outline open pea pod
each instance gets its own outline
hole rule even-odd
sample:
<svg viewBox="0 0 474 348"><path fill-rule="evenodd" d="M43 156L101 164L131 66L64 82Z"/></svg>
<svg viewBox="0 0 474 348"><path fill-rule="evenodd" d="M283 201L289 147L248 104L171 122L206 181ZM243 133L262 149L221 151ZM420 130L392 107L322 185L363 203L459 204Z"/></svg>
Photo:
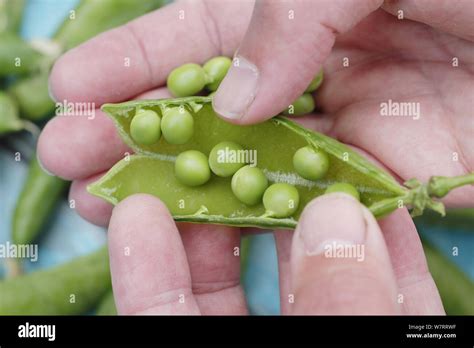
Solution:
<svg viewBox="0 0 474 348"><path fill-rule="evenodd" d="M102 178L88 187L89 192L114 204L135 193L148 193L160 198L170 210L175 220L202 223L212 223L239 226L254 226L264 228L294 228L303 209L312 199L323 194L327 187L336 182L346 182L355 186L360 194L361 202L379 217L407 204L413 206L415 215L421 213L426 206L444 214L443 204L430 198L447 189L474 182L474 174L465 177L451 178L436 177L424 186L415 180L408 181L408 187L402 186L389 174L349 148L334 139L307 129L285 117L276 117L258 125L240 126L228 123L217 117L211 105L211 97L189 97L184 98L140 101L104 105L102 109L112 117L123 140L134 150L135 154L122 159ZM198 150L208 155L213 147L223 141L236 142L248 150L256 150L258 167L263 171L270 183L285 182L297 188L300 198L300 205L293 215L287 218L277 218L268 216L262 203L252 206L241 203L234 195L231 189L231 179L214 176L204 185L196 187L185 186L176 179L174 171L174 161L177 155L186 150ZM194 135L185 145L171 145L163 138L153 145L143 146L134 142L130 135L130 123L137 110L152 110L162 115L165 110L172 107L183 107L194 116ZM324 150L329 155L330 169L322 180L307 181L297 174L293 166L293 155L300 148L307 145Z"/></svg>

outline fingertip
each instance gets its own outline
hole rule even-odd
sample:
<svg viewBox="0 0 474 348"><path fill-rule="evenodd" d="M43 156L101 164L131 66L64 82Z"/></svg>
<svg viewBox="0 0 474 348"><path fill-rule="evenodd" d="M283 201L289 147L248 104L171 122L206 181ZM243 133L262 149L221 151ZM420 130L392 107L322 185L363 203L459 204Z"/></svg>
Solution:
<svg viewBox="0 0 474 348"><path fill-rule="evenodd" d="M366 238L366 223L363 216L361 204L353 197L347 194L338 192L338 193L325 194L311 201L305 208L300 218L298 226L294 238L298 238L303 242L305 253L309 255L315 255L324 251L325 246L333 241L344 242L354 244L364 243Z"/></svg>
<svg viewBox="0 0 474 348"><path fill-rule="evenodd" d="M132 152L120 138L111 119L107 117L99 110L95 110L93 117L77 116L58 116L49 121L41 133L38 142L38 157L45 169L53 174L68 180L83 179L108 169L122 158L124 154Z"/></svg>
<svg viewBox="0 0 474 348"><path fill-rule="evenodd" d="M111 256L121 262L123 254L122 250L127 247L133 254L154 254L160 243L171 244L174 249L178 245L182 247L176 227L165 205L156 197L146 194L134 194L124 199L113 208L109 226L109 248Z"/></svg>
<svg viewBox="0 0 474 348"><path fill-rule="evenodd" d="M63 122L58 122L54 119L48 122L41 132L37 144L37 154L38 160L44 170L52 174L71 181L74 177L74 171L69 166L65 166L62 160L63 156L64 147L58 143L58 139L57 135L64 131Z"/></svg>
<svg viewBox="0 0 474 348"><path fill-rule="evenodd" d="M117 204L113 209L111 223L113 220L114 225L130 224L130 221L138 220L137 218L142 216L151 218L149 220L172 218L167 208L161 200L149 194L139 193L127 197ZM146 222L141 221L137 221L137 225Z"/></svg>

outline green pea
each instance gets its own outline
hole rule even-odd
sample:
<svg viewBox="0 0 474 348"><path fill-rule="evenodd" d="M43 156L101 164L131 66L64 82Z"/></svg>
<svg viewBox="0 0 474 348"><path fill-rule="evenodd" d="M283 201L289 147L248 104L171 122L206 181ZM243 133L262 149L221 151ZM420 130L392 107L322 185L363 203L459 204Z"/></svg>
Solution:
<svg viewBox="0 0 474 348"><path fill-rule="evenodd" d="M262 171L258 168L247 165L239 169L232 178L231 185L232 191L234 194L240 201L249 206L254 205L260 202L265 191L268 186L268 180Z"/></svg>
<svg viewBox="0 0 474 348"><path fill-rule="evenodd" d="M323 151L314 149L309 146L304 147L296 151L293 157L293 164L297 173L304 178L310 180L316 180L320 179L325 176L329 168L329 159L327 154Z"/></svg>
<svg viewBox="0 0 474 348"><path fill-rule="evenodd" d="M300 116L305 115L310 113L315 109L315 105L314 100L312 95L308 93L306 93L302 95L291 104L283 113L284 115L291 116Z"/></svg>
<svg viewBox="0 0 474 348"><path fill-rule="evenodd" d="M295 213L298 207L299 203L299 194L297 189L293 186L289 184L285 183L277 183L270 186L265 192L263 196L263 203L266 210L274 217L281 218L288 217Z"/></svg>
<svg viewBox="0 0 474 348"><path fill-rule="evenodd" d="M191 96L196 94L202 90L208 81L205 71L201 66L193 63L188 63L190 64L185 64L173 70L168 77L167 82L167 86L171 93L176 97L182 97Z"/></svg>
<svg viewBox="0 0 474 348"><path fill-rule="evenodd" d="M175 174L179 181L184 184L188 186L199 186L205 184L209 180L211 176L211 172L209 168L208 161L207 157L201 152L196 150L189 150L179 154L176 159L175 166Z"/></svg>
<svg viewBox="0 0 474 348"><path fill-rule="evenodd" d="M305 93L310 93L315 91L321 84L323 80L323 71L321 68L321 70L314 78L311 82L310 84L305 91Z"/></svg>
<svg viewBox="0 0 474 348"><path fill-rule="evenodd" d="M203 67L207 74L211 82L206 85L207 89L211 91L216 91L227 73L232 63L231 59L227 57L223 56L218 56L220 57L215 57L206 62Z"/></svg>
<svg viewBox="0 0 474 348"><path fill-rule="evenodd" d="M133 118L130 125L130 133L133 140L139 144L144 145L150 145L156 143L160 139L161 135L161 120L157 113L151 110L139 110Z"/></svg>
<svg viewBox="0 0 474 348"><path fill-rule="evenodd" d="M348 194L360 201L360 195L356 188L352 185L347 183L336 183L331 185L326 189L325 193L328 194L326 193L340 192Z"/></svg>
<svg viewBox="0 0 474 348"><path fill-rule="evenodd" d="M184 108L175 107L165 110L163 114L163 119L161 123L161 130L166 141L171 144L178 145L183 144L187 142L192 138L194 130L194 119L192 115Z"/></svg>
<svg viewBox="0 0 474 348"><path fill-rule="evenodd" d="M239 169L245 165L245 162L242 161L240 157L243 152L243 148L238 144L233 142L225 141L214 146L210 153L209 158L209 165L213 173L221 177L227 177L231 176L236 173Z"/></svg>

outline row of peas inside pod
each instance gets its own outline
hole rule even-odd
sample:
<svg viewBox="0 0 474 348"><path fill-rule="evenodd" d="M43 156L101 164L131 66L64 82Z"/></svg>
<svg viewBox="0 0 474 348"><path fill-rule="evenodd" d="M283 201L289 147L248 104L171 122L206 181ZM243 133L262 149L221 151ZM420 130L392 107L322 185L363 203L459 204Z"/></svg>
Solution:
<svg viewBox="0 0 474 348"><path fill-rule="evenodd" d="M183 97L192 96L201 92L206 88L213 95L226 75L232 63L230 58L223 56L219 56L211 59L202 66L194 63L188 63L174 69L169 75L167 81L167 86L172 95L176 97ZM311 94L319 88L323 80L323 70L321 70L313 79L306 89L303 94L284 110L283 114L287 116L302 116L313 112L315 108L314 98Z"/></svg>
<svg viewBox="0 0 474 348"><path fill-rule="evenodd" d="M184 185L191 187L205 185L210 179L212 174L221 177L232 177L231 184L232 191L237 199L248 206L252 206L262 202L266 210L265 216L280 218L289 217L297 210L299 203L299 193L295 187L286 183L275 183L270 185L263 171L257 167L255 163L249 164L248 152L253 149L244 149L240 144L230 141L223 141L213 147L208 156L199 150L188 150L180 153L175 159L174 170L176 178ZM162 133L166 142L175 145L182 145L191 140L194 132L194 119L190 112L183 107L172 107L164 110L162 119L155 111L147 109L138 109L133 118L130 125L130 133L134 141L143 145L151 145L157 143L160 139ZM305 179L315 181L323 178L329 170L329 157L323 150L308 146L297 149L293 156L293 165L296 172ZM359 200L359 194L355 187L347 183L335 183L328 187L326 192L345 192Z"/></svg>

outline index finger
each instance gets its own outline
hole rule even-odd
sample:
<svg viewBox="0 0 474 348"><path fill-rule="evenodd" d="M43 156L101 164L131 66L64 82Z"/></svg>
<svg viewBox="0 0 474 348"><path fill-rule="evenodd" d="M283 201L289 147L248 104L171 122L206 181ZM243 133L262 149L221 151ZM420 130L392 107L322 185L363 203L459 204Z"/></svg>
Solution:
<svg viewBox="0 0 474 348"><path fill-rule="evenodd" d="M100 105L106 102L117 102L129 99L152 88L163 85L169 72L175 67L188 62L201 63L215 55L232 55L243 35L248 24L253 6L253 1L216 1L189 1L174 3L122 26L102 34L65 54L54 65L50 79L50 91L55 100L66 100L70 102L93 102Z"/></svg>

